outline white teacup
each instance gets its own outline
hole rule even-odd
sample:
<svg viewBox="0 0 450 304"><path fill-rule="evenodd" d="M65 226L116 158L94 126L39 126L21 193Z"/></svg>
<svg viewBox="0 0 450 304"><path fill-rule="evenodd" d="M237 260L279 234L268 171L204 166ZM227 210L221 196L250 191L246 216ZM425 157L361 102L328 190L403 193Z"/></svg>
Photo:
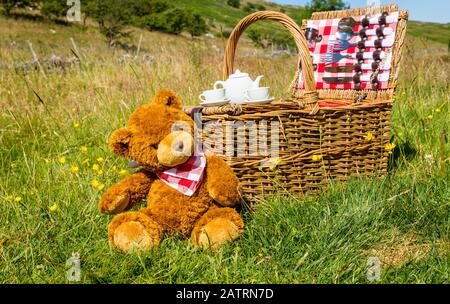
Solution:
<svg viewBox="0 0 450 304"><path fill-rule="evenodd" d="M270 98L269 93L269 87L258 87L260 88L251 89L246 91L245 94L246 101L258 101L267 100Z"/></svg>
<svg viewBox="0 0 450 304"><path fill-rule="evenodd" d="M204 103L214 102L221 101L225 100L225 89L221 88L223 89L217 89L205 91L200 95L199 96L199 97L203 104Z"/></svg>

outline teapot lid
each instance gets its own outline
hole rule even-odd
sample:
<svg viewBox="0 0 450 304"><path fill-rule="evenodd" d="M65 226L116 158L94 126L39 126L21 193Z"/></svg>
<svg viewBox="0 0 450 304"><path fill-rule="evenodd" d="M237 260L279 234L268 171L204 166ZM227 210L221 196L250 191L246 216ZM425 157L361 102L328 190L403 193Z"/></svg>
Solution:
<svg viewBox="0 0 450 304"><path fill-rule="evenodd" d="M248 73L244 73L242 72L238 69L237 69L234 74L230 75L229 78L236 78L249 77L249 74Z"/></svg>

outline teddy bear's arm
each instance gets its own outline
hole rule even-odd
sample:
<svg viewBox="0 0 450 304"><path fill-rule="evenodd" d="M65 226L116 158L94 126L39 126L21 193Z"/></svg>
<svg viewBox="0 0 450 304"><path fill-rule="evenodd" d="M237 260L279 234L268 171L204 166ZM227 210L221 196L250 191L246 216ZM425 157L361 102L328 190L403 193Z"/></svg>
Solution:
<svg viewBox="0 0 450 304"><path fill-rule="evenodd" d="M239 202L239 196L238 187L239 183L237 178L233 171L226 163L223 159L218 156L211 154L207 153L206 156L207 160L207 164L206 168L207 172L207 178L206 180L207 184L207 188L210 195L218 204L229 207L236 206Z"/></svg>
<svg viewBox="0 0 450 304"><path fill-rule="evenodd" d="M125 178L110 188L103 194L99 204L99 208L102 213L111 214L116 214L131 208L146 197L155 178L152 174L145 171L139 171Z"/></svg>

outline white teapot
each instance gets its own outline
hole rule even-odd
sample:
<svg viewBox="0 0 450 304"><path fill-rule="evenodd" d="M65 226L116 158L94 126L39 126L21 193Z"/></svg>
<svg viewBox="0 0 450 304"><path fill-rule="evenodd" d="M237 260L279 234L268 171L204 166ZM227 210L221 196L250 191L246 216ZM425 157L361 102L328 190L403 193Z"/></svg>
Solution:
<svg viewBox="0 0 450 304"><path fill-rule="evenodd" d="M233 103L240 103L244 102L245 98L245 94L247 90L258 88L260 81L264 76L259 76L253 81L247 73L242 73L238 68L234 74L230 75L226 81L217 81L214 85L214 89L219 89L221 85L225 89L226 98L230 100Z"/></svg>

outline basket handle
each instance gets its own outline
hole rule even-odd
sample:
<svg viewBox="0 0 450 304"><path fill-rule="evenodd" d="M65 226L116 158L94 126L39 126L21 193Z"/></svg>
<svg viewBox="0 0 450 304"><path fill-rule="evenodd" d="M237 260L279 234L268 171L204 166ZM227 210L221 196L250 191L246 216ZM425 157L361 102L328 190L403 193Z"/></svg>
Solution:
<svg viewBox="0 0 450 304"><path fill-rule="evenodd" d="M225 51L223 77L225 81L233 71L234 59L238 40L247 27L256 21L265 19L279 22L290 32L294 39L299 52L299 65L301 67L305 85L304 102L317 107L318 94L317 94L314 77L314 71L312 61L307 42L303 33L295 21L285 14L273 11L260 11L249 15L240 21L233 30L229 37Z"/></svg>

